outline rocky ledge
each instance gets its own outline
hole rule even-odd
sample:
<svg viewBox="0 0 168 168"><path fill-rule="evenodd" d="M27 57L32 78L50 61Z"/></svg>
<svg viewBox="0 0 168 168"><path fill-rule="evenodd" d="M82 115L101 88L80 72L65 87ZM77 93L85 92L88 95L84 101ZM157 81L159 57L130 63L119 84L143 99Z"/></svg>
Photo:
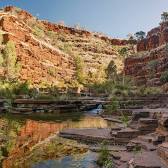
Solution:
<svg viewBox="0 0 168 168"><path fill-rule="evenodd" d="M155 110L147 109L143 109L139 110L134 110L132 115L132 119L127 127L116 126L110 129L91 129L93 128L87 129L67 129L60 132L60 136L66 138L73 139L90 144L95 143L99 145L102 141L107 141L109 145L108 148L109 151L116 167L119 168L164 168L168 167L168 113L163 110L163 112L157 112L162 110L160 109L153 109ZM117 151L115 147L119 147ZM94 149L90 148L93 150L98 150Z"/></svg>

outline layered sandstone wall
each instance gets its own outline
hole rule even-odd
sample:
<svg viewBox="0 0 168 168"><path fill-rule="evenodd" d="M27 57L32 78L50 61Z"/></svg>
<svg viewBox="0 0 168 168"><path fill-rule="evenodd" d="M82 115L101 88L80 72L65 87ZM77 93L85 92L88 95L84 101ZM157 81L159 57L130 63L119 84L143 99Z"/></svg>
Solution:
<svg viewBox="0 0 168 168"><path fill-rule="evenodd" d="M69 82L74 78L75 68L74 62L73 58L66 54L60 51L59 49L55 48L42 39L40 40L36 38L33 34L31 28L23 21L32 18L32 16L26 12L20 10L19 15L22 19L19 18L7 13L0 14L1 18L0 23L1 30L6 33L3 33L3 45L7 44L8 41L13 41L15 44L16 52L17 56L17 60L21 66L20 74L19 76L19 80L24 81L28 80L35 84L39 84L44 83L57 85L60 81ZM10 7L5 8L5 12L14 9ZM3 73L0 74L3 75Z"/></svg>
<svg viewBox="0 0 168 168"><path fill-rule="evenodd" d="M138 42L137 47L137 51L139 52L144 51L148 51L156 48L166 43L168 43L168 22L163 22L165 23L161 23L160 26L155 28L148 32L147 37L144 39Z"/></svg>
<svg viewBox="0 0 168 168"><path fill-rule="evenodd" d="M161 23L160 26L155 28L148 32L147 37L137 43L137 52L135 55L131 56L125 60L125 65L124 70L126 75L132 76L138 84L146 84L151 86L155 86L162 85L160 78L163 73L168 70L168 52L167 48L168 38L168 22L164 22L166 23ZM153 63L153 68L152 66Z"/></svg>
<svg viewBox="0 0 168 168"><path fill-rule="evenodd" d="M133 49L128 45L131 43L135 43L135 41L130 41L111 38L102 34L88 31L81 28L74 28L63 25L51 23L47 21L42 21L34 17L26 11L12 6L9 6L0 11L0 32L3 31L3 43L0 47L2 54L4 48L8 41L14 41L16 49L17 59L21 66L19 80L23 81L28 80L32 82L32 84L38 85L41 83L53 84L56 85L60 83L68 84L73 82L75 78L76 70L75 57L79 56L84 63L83 67L84 71L84 76L89 76L90 73L92 75L87 82L102 81L105 79L105 74L104 70L108 65L111 60L112 60L116 63L118 72L121 72L123 68L123 63L122 59L119 55L119 50L125 47L129 47L130 53ZM0 76L5 76L3 67L0 67Z"/></svg>
<svg viewBox="0 0 168 168"><path fill-rule="evenodd" d="M47 30L54 31L54 32L63 33L61 32L68 34L84 37L88 38L91 37L99 38L104 41L107 42L108 42L112 45L116 45L120 46L124 45L123 46L131 43L129 40L117 39L111 38L107 36L102 35L97 33L93 33L86 30L69 27L57 24L54 24L50 22L46 21L42 21L42 22L45 26ZM133 41L131 42L135 44L137 42L133 40Z"/></svg>
<svg viewBox="0 0 168 168"><path fill-rule="evenodd" d="M139 84L147 84L153 86L162 84L160 80L161 75L168 69L168 58L167 53L164 47L160 48L161 49L151 51L146 53L146 56L140 57L131 57L126 59L125 62L125 66L124 70L126 75L131 76L134 78L138 85ZM154 67L150 67L150 63L151 63L154 62L155 66L155 70Z"/></svg>

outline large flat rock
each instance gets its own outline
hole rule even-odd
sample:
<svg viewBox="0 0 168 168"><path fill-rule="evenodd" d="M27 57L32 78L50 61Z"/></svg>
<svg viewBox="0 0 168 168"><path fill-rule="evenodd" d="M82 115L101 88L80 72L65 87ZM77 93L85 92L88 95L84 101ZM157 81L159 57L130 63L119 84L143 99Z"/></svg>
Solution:
<svg viewBox="0 0 168 168"><path fill-rule="evenodd" d="M100 129L94 128L90 128L88 129L67 129L60 132L59 136L66 138L78 140L91 143L100 142L104 141L105 140L109 142L113 142L112 138L110 134L111 129L105 129L107 128Z"/></svg>

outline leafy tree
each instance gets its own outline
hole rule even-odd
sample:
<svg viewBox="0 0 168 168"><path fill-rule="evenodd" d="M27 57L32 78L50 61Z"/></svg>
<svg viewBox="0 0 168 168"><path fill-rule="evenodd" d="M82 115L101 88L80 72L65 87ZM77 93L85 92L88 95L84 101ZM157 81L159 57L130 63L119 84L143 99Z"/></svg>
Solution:
<svg viewBox="0 0 168 168"><path fill-rule="evenodd" d="M123 63L125 59L128 55L128 48L125 47L123 48L119 51L119 53L123 58ZM123 71L123 86L125 82L125 73Z"/></svg>
<svg viewBox="0 0 168 168"><path fill-rule="evenodd" d="M99 156L97 162L98 165L102 167L106 167L109 168L113 166L112 163L113 162L109 162L109 158L110 154L107 148L107 142L105 141L103 142L102 142ZM110 165L112 166L109 166Z"/></svg>
<svg viewBox="0 0 168 168"><path fill-rule="evenodd" d="M145 38L146 34L145 32L141 31L135 33L135 38L136 36L137 40L141 40Z"/></svg>
<svg viewBox="0 0 168 168"><path fill-rule="evenodd" d="M120 50L119 49L119 54L125 59L128 55L128 48L124 47Z"/></svg>
<svg viewBox="0 0 168 168"><path fill-rule="evenodd" d="M167 22L168 20L168 12L164 12L161 14L161 18L162 22Z"/></svg>
<svg viewBox="0 0 168 168"><path fill-rule="evenodd" d="M18 74L20 67L17 61L17 57L16 52L15 45L13 41L9 41L9 43L8 41L4 50L4 55L3 53L4 58L5 74L7 80L12 80L17 78L18 76Z"/></svg>
<svg viewBox="0 0 168 168"><path fill-rule="evenodd" d="M105 70L107 77L107 78L111 80L116 78L117 71L117 67L114 62L115 61L111 60L106 70Z"/></svg>
<svg viewBox="0 0 168 168"><path fill-rule="evenodd" d="M84 62L80 56L76 56L75 58L76 72L76 77L78 82L82 84L83 84L85 80L84 71Z"/></svg>

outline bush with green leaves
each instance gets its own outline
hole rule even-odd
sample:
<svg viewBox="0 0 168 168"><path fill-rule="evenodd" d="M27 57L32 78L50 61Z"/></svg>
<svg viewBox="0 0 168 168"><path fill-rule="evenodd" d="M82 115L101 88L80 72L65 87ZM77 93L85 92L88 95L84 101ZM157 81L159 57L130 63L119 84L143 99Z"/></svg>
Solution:
<svg viewBox="0 0 168 168"><path fill-rule="evenodd" d="M135 33L135 38L136 36L137 40L143 40L145 38L146 34L145 32L141 31Z"/></svg>
<svg viewBox="0 0 168 168"><path fill-rule="evenodd" d="M167 22L168 20L168 12L164 12L161 14L161 18L162 22Z"/></svg>
<svg viewBox="0 0 168 168"><path fill-rule="evenodd" d="M25 83L18 83L14 89L14 93L17 95L21 95L21 94L25 95L29 95L30 91L30 83L29 85L28 81L23 82Z"/></svg>
<svg viewBox="0 0 168 168"><path fill-rule="evenodd" d="M111 60L108 66L105 70L107 78L111 80L116 80L117 70L117 66L116 66L114 61L112 60Z"/></svg>
<svg viewBox="0 0 168 168"><path fill-rule="evenodd" d="M55 100L57 98L54 96L41 93L38 95L37 95L36 99L41 100Z"/></svg>
<svg viewBox="0 0 168 168"><path fill-rule="evenodd" d="M142 87L138 87L136 93L137 94L142 96L149 95L159 94L163 91L160 90L162 89L158 87L154 87L140 86Z"/></svg>
<svg viewBox="0 0 168 168"><path fill-rule="evenodd" d="M33 34L39 38L43 38L45 34L43 28L38 25L34 25L33 28Z"/></svg>
<svg viewBox="0 0 168 168"><path fill-rule="evenodd" d="M134 91L134 83L132 79L131 78L125 77L125 82L123 86L122 78L118 76L116 76L116 80L115 81L113 80L107 80L101 83L94 83L86 86L90 89L91 92L98 94L104 94L102 93L106 94L110 97L119 96L125 96L132 95Z"/></svg>
<svg viewBox="0 0 168 168"><path fill-rule="evenodd" d="M129 123L129 117L126 115L122 113L121 114L121 120L123 124L127 127Z"/></svg>
<svg viewBox="0 0 168 168"><path fill-rule="evenodd" d="M20 64L18 63L17 58L15 46L15 43L12 41L8 41L5 47L3 54L4 59L3 63L4 61L5 71L5 75L6 79L10 81L11 80L17 79L19 75L20 68Z"/></svg>
<svg viewBox="0 0 168 168"><path fill-rule="evenodd" d="M119 107L119 102L115 96L114 98L112 98L111 102L107 107L107 111L110 115L111 114L118 111Z"/></svg>
<svg viewBox="0 0 168 168"><path fill-rule="evenodd" d="M113 162L111 158L110 160L110 154L107 147L107 142L104 141L103 143L102 141L100 153L98 158L97 163L98 165L106 168L113 168Z"/></svg>
<svg viewBox="0 0 168 168"><path fill-rule="evenodd" d="M166 71L161 74L160 81L163 83L167 83L168 81L168 70Z"/></svg>
<svg viewBox="0 0 168 168"><path fill-rule="evenodd" d="M77 81L81 84L83 84L85 82L84 67L84 63L83 59L79 56L77 56L79 55L75 56L75 60L76 70L76 75Z"/></svg>

